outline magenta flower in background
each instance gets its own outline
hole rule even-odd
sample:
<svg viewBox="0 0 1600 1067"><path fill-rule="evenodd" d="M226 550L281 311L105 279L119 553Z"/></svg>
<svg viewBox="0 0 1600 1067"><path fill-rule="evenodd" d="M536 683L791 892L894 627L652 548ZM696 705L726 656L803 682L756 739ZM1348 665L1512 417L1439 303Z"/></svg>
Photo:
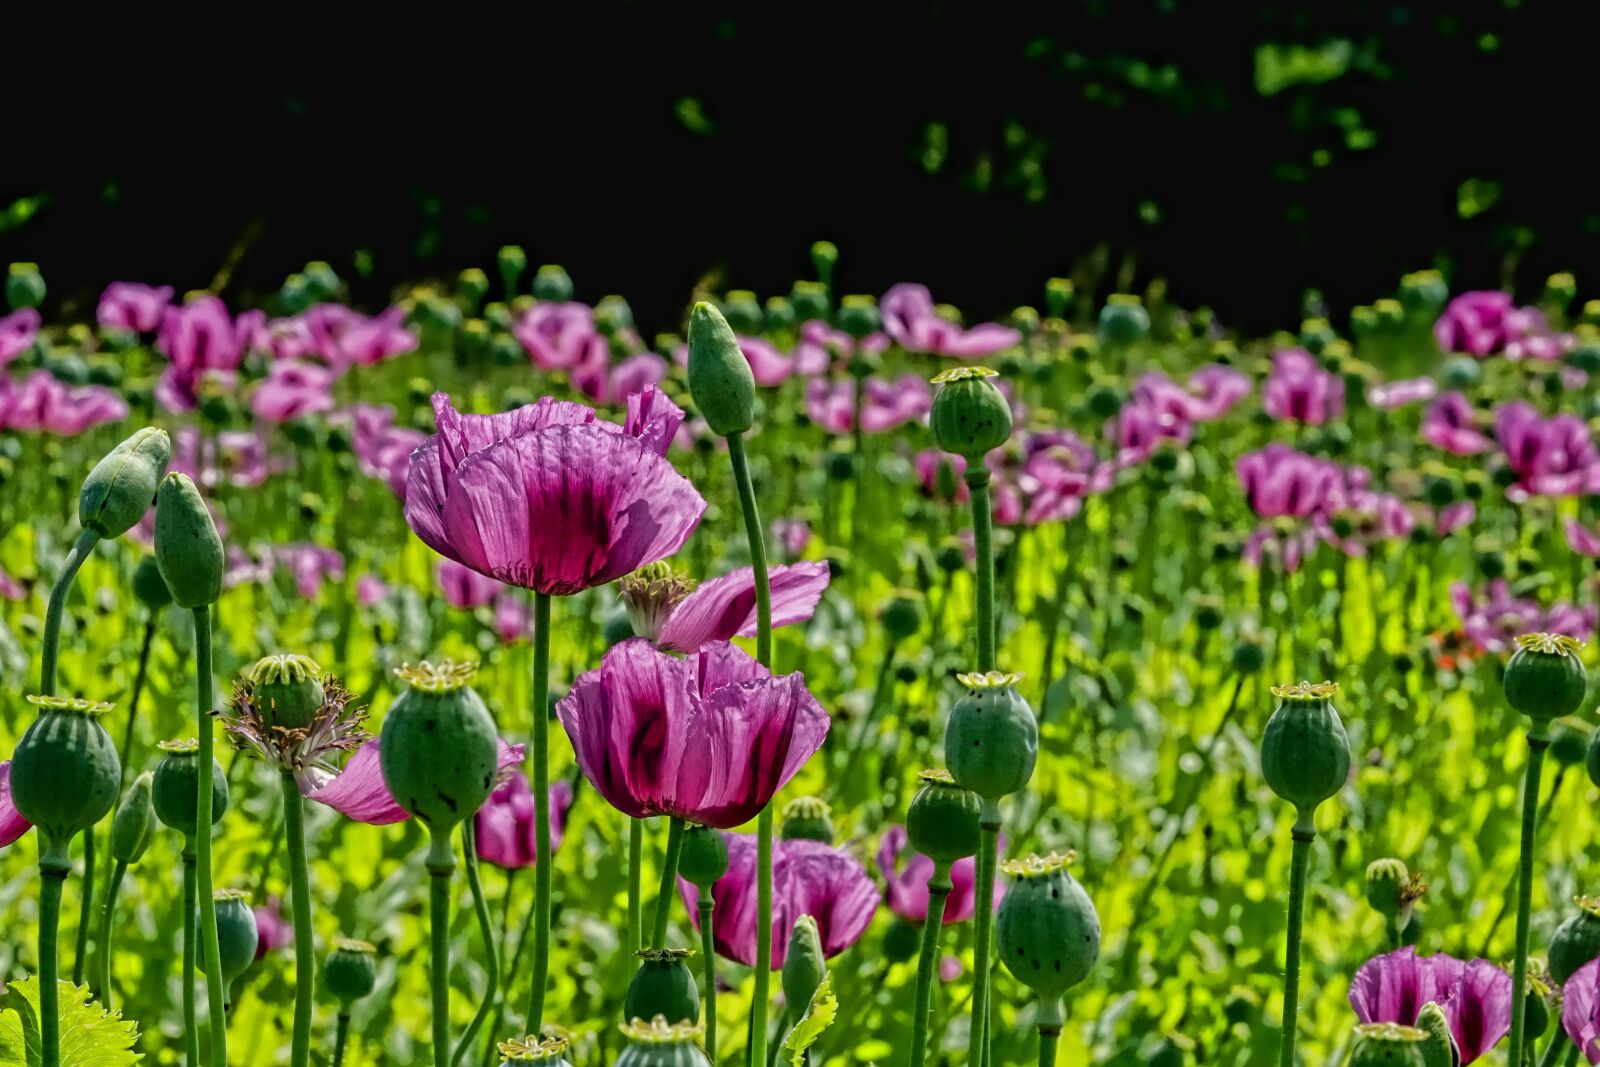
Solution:
<svg viewBox="0 0 1600 1067"><path fill-rule="evenodd" d="M805 520L798 518L780 518L773 521L770 528L770 533L773 543L782 550L784 554L792 558L800 556L805 550L811 538L811 528Z"/></svg>
<svg viewBox="0 0 1600 1067"><path fill-rule="evenodd" d="M99 326L146 334L159 328L175 291L171 286L154 287L135 282L113 282L102 292L96 315Z"/></svg>
<svg viewBox="0 0 1600 1067"><path fill-rule="evenodd" d="M11 764L10 760L0 761L0 847L8 846L17 840L31 828L32 824L22 816L13 803L9 781Z"/></svg>
<svg viewBox="0 0 1600 1067"><path fill-rule="evenodd" d="M1434 520L1434 532L1437 537L1442 538L1471 524L1476 518L1476 504L1470 500L1463 500L1439 510Z"/></svg>
<svg viewBox="0 0 1600 1067"><path fill-rule="evenodd" d="M1199 367L1190 375L1187 385L1189 396L1187 417L1193 422L1210 422L1221 418L1251 393L1253 386L1249 376L1231 367L1216 362Z"/></svg>
<svg viewBox="0 0 1600 1067"><path fill-rule="evenodd" d="M370 607L388 597L391 593L391 589L383 580L372 574L364 574L356 580L356 595L358 604L362 607Z"/></svg>
<svg viewBox="0 0 1600 1067"><path fill-rule="evenodd" d="M519 770L512 770L495 789L488 800L476 813L474 825L477 853L481 859L507 870L534 867L537 860L536 830L537 824L533 793L526 776ZM563 839L567 816L573 801L572 785L563 778L549 786L549 806L551 852L559 851Z"/></svg>
<svg viewBox="0 0 1600 1067"><path fill-rule="evenodd" d="M318 768L310 768L296 778L302 793L306 798L325 805L356 821L372 825L388 825L409 819L411 814L399 805L383 779L379 754L381 739L380 735L373 737L354 752L338 774L332 775ZM510 745L502 739L499 743L499 756L497 780L514 771L522 763L525 749L523 745Z"/></svg>
<svg viewBox="0 0 1600 1067"><path fill-rule="evenodd" d="M403 308L392 306L371 319L346 308L343 316L313 320L313 333L318 339L318 354L333 368L341 370L352 365L372 365L416 349L418 337L405 326Z"/></svg>
<svg viewBox="0 0 1600 1067"><path fill-rule="evenodd" d="M29 589L0 566L0 599L17 602L27 599Z"/></svg>
<svg viewBox="0 0 1600 1067"><path fill-rule="evenodd" d="M1500 352L1508 340L1507 317L1516 309L1510 294L1495 290L1464 292L1451 300L1433 327L1435 338L1441 349L1448 352L1469 354L1481 358Z"/></svg>
<svg viewBox="0 0 1600 1067"><path fill-rule="evenodd" d="M1564 531L1567 544L1573 552L1591 558L1600 557L1600 534L1571 517L1565 517L1564 522Z"/></svg>
<svg viewBox="0 0 1600 1067"><path fill-rule="evenodd" d="M590 365L604 365L608 358L608 343L595 327L591 307L578 302L541 302L534 305L513 324L512 332L537 367L546 370L569 370Z"/></svg>
<svg viewBox="0 0 1600 1067"><path fill-rule="evenodd" d="M875 356L880 354L891 344L888 335L880 331L869 335L858 342L852 336L822 320L813 319L801 324L800 339L793 354L794 372L806 377L825 375L837 360L844 364L855 356Z"/></svg>
<svg viewBox="0 0 1600 1067"><path fill-rule="evenodd" d="M816 920L825 957L832 958L856 942L869 926L880 901L880 893L860 863L848 853L821 842L796 839L773 842L773 869L771 969L781 970L793 925L801 915L809 914ZM725 833L730 862L727 873L712 886L715 919L713 937L717 954L746 966L754 966L757 948L757 848L754 834ZM698 931L698 889L680 878L679 888L693 923Z"/></svg>
<svg viewBox="0 0 1600 1067"><path fill-rule="evenodd" d="M735 636L754 637L757 629L754 568L744 567L703 583L667 611L654 641L660 649L689 653L715 642L727 642ZM830 579L830 569L825 560L773 566L768 569L773 628L810 620Z"/></svg>
<svg viewBox="0 0 1600 1067"><path fill-rule="evenodd" d="M644 392L667 378L669 367L666 360L653 352L638 352L617 363L589 363L573 369L568 375L570 383L594 403L612 405L624 402L630 395Z"/></svg>
<svg viewBox="0 0 1600 1067"><path fill-rule="evenodd" d="M335 376L331 370L315 364L297 361L281 361L273 364L266 378L255 387L251 400L251 408L258 417L272 423L281 423L315 414L327 413L333 409L332 389Z"/></svg>
<svg viewBox="0 0 1600 1067"><path fill-rule="evenodd" d="M1503 351L1507 359L1513 361L1531 360L1541 362L1552 362L1561 359L1575 344L1575 337L1568 333L1555 333L1550 330L1547 318L1542 311L1532 307L1516 308L1506 315L1504 321L1507 340Z"/></svg>
<svg viewBox="0 0 1600 1067"><path fill-rule="evenodd" d="M1590 1064L1600 1064L1600 958L1586 963L1571 975L1562 989L1561 1026L1568 1036L1578 1047Z"/></svg>
<svg viewBox="0 0 1600 1067"><path fill-rule="evenodd" d="M491 603L499 592L506 588L501 582L482 574L452 560L445 559L439 562L435 570L436 578L446 600L452 607L463 610L473 610Z"/></svg>
<svg viewBox="0 0 1600 1067"><path fill-rule="evenodd" d="M197 407L202 384L211 379L224 389L231 389L250 334L249 321L241 317L244 328L234 322L222 300L206 293L180 306L170 306L165 310L155 346L170 362L158 381L155 396L170 412L181 413Z"/></svg>
<svg viewBox="0 0 1600 1067"><path fill-rule="evenodd" d="M940 317L927 287L913 283L900 283L890 288L879 302L884 332L909 352L927 353L960 358L982 358L1016 346L1022 340L1018 330L992 323L981 324L969 330Z"/></svg>
<svg viewBox="0 0 1600 1067"><path fill-rule="evenodd" d="M460 415L443 392L433 397L439 432L425 441L414 454L407 485L405 517L416 535L442 555L504 582L562 596L609 582L676 552L695 529L707 503L664 457L684 413L654 389L632 398L626 427L598 421L590 408L549 398L499 415Z"/></svg>
<svg viewBox="0 0 1600 1067"><path fill-rule="evenodd" d="M383 479L403 503L413 453L426 439L427 435L415 429L394 425L395 413L393 407L358 404L343 409L335 418L349 427L352 450L358 458L364 472L373 477Z"/></svg>
<svg viewBox="0 0 1600 1067"><path fill-rule="evenodd" d="M1509 582L1503 578L1491 580L1483 594L1477 596L1465 582L1454 583L1450 588L1451 603L1462 624L1462 630L1482 651L1499 654L1510 649L1516 636L1531 632L1562 634L1586 641L1594 634L1597 618L1595 609L1557 601L1546 610L1533 598L1513 596Z"/></svg>
<svg viewBox="0 0 1600 1067"><path fill-rule="evenodd" d="M1479 427L1478 413L1466 396L1455 390L1440 396L1427 410L1421 428L1421 437L1435 447L1456 455L1472 455L1487 451L1493 447L1493 442Z"/></svg>
<svg viewBox="0 0 1600 1067"><path fill-rule="evenodd" d="M1272 443L1262 449L1242 455L1235 463L1235 469L1247 502L1256 516L1268 519L1282 517L1304 518L1324 507L1330 496L1340 485L1342 476L1337 466L1325 460L1299 452L1282 443Z"/></svg>
<svg viewBox="0 0 1600 1067"><path fill-rule="evenodd" d="M1534 496L1571 496L1582 491L1600 477L1600 455L1596 451L1587 423L1576 415L1563 413L1544 420L1529 403L1518 401L1502 405L1495 413L1495 435L1508 464L1519 478L1513 489Z"/></svg>
<svg viewBox="0 0 1600 1067"><path fill-rule="evenodd" d="M1098 460L1091 446L1068 429L1026 434L1022 439L1022 465L1015 478L1016 486L1025 505L1023 520L1031 525L1055 521L1069 521L1079 513L1087 495L1111 488L1115 477L1116 464Z"/></svg>
<svg viewBox="0 0 1600 1067"><path fill-rule="evenodd" d="M55 378L49 371L34 370L17 384L0 374L0 428L20 432L42 431L61 436L73 436L98 426L121 421L129 414L127 404L117 392L102 386L69 386Z"/></svg>
<svg viewBox="0 0 1600 1067"><path fill-rule="evenodd" d="M43 321L38 311L31 308L23 308L0 318L0 367L8 364L34 345Z"/></svg>
<svg viewBox="0 0 1600 1067"><path fill-rule="evenodd" d="M294 933L292 924L283 918L281 899L276 896L268 896L265 904L256 906L252 909L255 917L258 935L258 940L254 958L258 962L269 953L289 947L293 944Z"/></svg>
<svg viewBox="0 0 1600 1067"><path fill-rule="evenodd" d="M903 826L893 825L885 833L877 854L877 864L887 889L887 903L895 915L911 923L920 924L926 921L930 903L928 880L933 871L933 862L921 853L911 852L902 868L900 862L908 847L907 832ZM956 861L951 870L952 890L946 900L941 919L945 925L971 920L976 912L976 877L974 856ZM994 883L991 906L998 906L1004 891L1003 879ZM1003 854L1006 842L1002 834L999 846Z"/></svg>
<svg viewBox="0 0 1600 1067"><path fill-rule="evenodd" d="M1329 490L1322 508L1314 517L1314 524L1321 539L1349 556L1365 556L1372 545L1388 540L1398 540L1408 537L1416 524L1416 515L1398 496L1372 489L1370 472L1362 467L1337 468L1338 477Z"/></svg>
<svg viewBox="0 0 1600 1067"><path fill-rule="evenodd" d="M1164 441L1186 446L1192 437L1193 427L1186 414L1187 406L1168 404L1164 409L1131 396L1114 418L1107 423L1106 432L1117 454L1116 465L1126 468L1145 461Z"/></svg>
<svg viewBox="0 0 1600 1067"><path fill-rule="evenodd" d="M1294 348L1281 351L1274 356L1273 367L1263 388L1263 409L1275 419L1320 426L1343 413L1345 401L1345 384L1340 376L1324 369L1316 359L1303 349Z"/></svg>
<svg viewBox="0 0 1600 1067"><path fill-rule="evenodd" d="M169 470L187 475L203 488L212 489L224 484L245 488L257 487L266 480L270 470L266 442L260 434L247 431L224 431L207 440L195 426L181 426L173 434L173 453ZM201 455L203 448L206 453L203 460Z"/></svg>
<svg viewBox="0 0 1600 1067"><path fill-rule="evenodd" d="M1390 411L1431 399L1437 394L1437 385L1432 378L1422 377L1375 384L1368 389L1367 396L1369 403L1378 408Z"/></svg>
<svg viewBox="0 0 1600 1067"><path fill-rule="evenodd" d="M584 773L611 805L634 819L665 815L716 828L733 828L755 817L821 745L830 727L829 717L806 688L799 672L775 677L743 651L728 642L712 642L683 660L659 651L645 638L630 638L608 649L599 668L582 674L556 708Z"/></svg>
<svg viewBox="0 0 1600 1067"><path fill-rule="evenodd" d="M862 409L862 429L864 433L877 434L926 418L932 407L932 391L930 383L920 375L907 374L895 379L865 378ZM853 432L857 381L851 377L836 380L814 379L807 383L805 400L808 417L828 433L845 434Z"/></svg>
<svg viewBox="0 0 1600 1067"><path fill-rule="evenodd" d="M334 549L310 543L290 543L277 546L271 552L277 564L287 569L300 596L307 600L315 600L319 595L325 580L342 581L345 573L343 555Z"/></svg>
<svg viewBox="0 0 1600 1067"><path fill-rule="evenodd" d="M1361 966L1352 981L1348 1000L1362 1024L1389 1023L1414 1026L1419 1011L1431 1001L1443 1008L1464 1066L1479 1058L1501 1040L1510 1028L1512 985L1510 976L1488 961L1480 959L1464 962L1444 954L1419 958L1412 947L1372 958Z"/></svg>

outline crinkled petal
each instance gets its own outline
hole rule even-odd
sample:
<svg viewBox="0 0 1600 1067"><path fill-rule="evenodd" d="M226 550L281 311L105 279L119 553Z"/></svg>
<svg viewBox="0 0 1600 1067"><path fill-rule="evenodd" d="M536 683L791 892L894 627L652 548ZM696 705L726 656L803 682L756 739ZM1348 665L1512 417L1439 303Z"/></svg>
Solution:
<svg viewBox="0 0 1600 1067"><path fill-rule="evenodd" d="M306 794L310 799L328 806L357 821L373 825L386 825L410 819L410 814L398 804L384 781L379 758L380 738L374 737L352 755L342 772L320 788Z"/></svg>
<svg viewBox="0 0 1600 1067"><path fill-rule="evenodd" d="M728 640L735 636L754 636L757 626L754 568L746 567L701 584L674 609L661 630L658 644L664 648L686 653L710 641ZM817 561L770 567L769 572L773 627L802 622L810 618L831 577L827 562Z"/></svg>
<svg viewBox="0 0 1600 1067"><path fill-rule="evenodd" d="M1509 1031L1511 1022L1512 978L1493 963L1480 959L1465 963L1455 981L1447 988L1441 988L1439 1002L1445 1012L1463 1064L1469 1064L1493 1048Z"/></svg>
<svg viewBox="0 0 1600 1067"><path fill-rule="evenodd" d="M1600 958L1585 964L1572 974L1562 989L1562 1003L1561 1024L1568 1037L1576 1044L1590 1064L1600 1064Z"/></svg>

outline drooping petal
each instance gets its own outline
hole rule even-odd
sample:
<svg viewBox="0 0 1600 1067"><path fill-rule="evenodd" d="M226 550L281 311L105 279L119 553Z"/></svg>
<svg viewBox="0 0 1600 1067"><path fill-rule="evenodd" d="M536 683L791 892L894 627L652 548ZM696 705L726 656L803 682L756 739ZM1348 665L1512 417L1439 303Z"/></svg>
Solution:
<svg viewBox="0 0 1600 1067"><path fill-rule="evenodd" d="M384 781L379 758L380 738L374 737L353 754L341 773L316 790L306 793L307 798L332 808L354 820L372 825L385 825L404 821L411 816L397 802Z"/></svg>
<svg viewBox="0 0 1600 1067"><path fill-rule="evenodd" d="M448 492L439 457L439 438L430 436L413 451L408 464L404 495L404 516L409 527L427 545L448 558L461 562L445 531L443 514Z"/></svg>
<svg viewBox="0 0 1600 1067"><path fill-rule="evenodd" d="M17 809L13 803L9 781L11 761L0 761L0 847L4 847L14 842L30 829L32 825Z"/></svg>
<svg viewBox="0 0 1600 1067"><path fill-rule="evenodd" d="M1590 1064L1600 1064L1600 958L1586 963L1571 975L1562 989L1562 1003L1561 1024L1568 1037L1576 1044Z"/></svg>
<svg viewBox="0 0 1600 1067"><path fill-rule="evenodd" d="M662 627L658 642L661 648L688 653L710 641L726 641L735 636L754 636L756 629L755 581L753 567L746 567L703 583L677 606ZM831 577L827 562L817 561L770 567L769 576L773 627L809 620Z"/></svg>

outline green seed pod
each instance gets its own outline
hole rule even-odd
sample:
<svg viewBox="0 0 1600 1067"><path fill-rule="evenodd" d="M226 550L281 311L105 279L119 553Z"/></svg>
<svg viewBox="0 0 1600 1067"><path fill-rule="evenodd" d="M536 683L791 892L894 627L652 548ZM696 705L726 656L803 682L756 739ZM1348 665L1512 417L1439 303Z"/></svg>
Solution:
<svg viewBox="0 0 1600 1067"><path fill-rule="evenodd" d="M498 739L494 722L479 695L468 685L477 668L475 664L445 661L437 667L428 663L397 668L395 673L410 686L392 704L383 725L379 755L383 778L398 803L437 834L472 816L490 795L498 765Z"/></svg>
<svg viewBox="0 0 1600 1067"><path fill-rule="evenodd" d="M903 919L896 917L884 934L882 945L885 958L893 964L908 961L916 956L920 947L921 931L920 927Z"/></svg>
<svg viewBox="0 0 1600 1067"><path fill-rule="evenodd" d="M497 1048L503 1064L539 1063L547 1067L572 1067L564 1056L570 1041L564 1037L537 1037L532 1036L497 1043Z"/></svg>
<svg viewBox="0 0 1600 1067"><path fill-rule="evenodd" d="M508 302L517 296L521 277L526 271L528 262L526 254L520 246L508 245L500 248L497 255L497 264L504 288L505 298Z"/></svg>
<svg viewBox="0 0 1600 1067"><path fill-rule="evenodd" d="M826 283L830 278L839 258L839 253L835 244L829 241L822 240L814 242L810 250L810 254L817 277Z"/></svg>
<svg viewBox="0 0 1600 1067"><path fill-rule="evenodd" d="M1399 916L1401 908L1401 891L1411 876L1402 860L1391 858L1383 858L1374 861L1367 867L1365 883L1366 898L1370 906L1388 920L1394 920Z"/></svg>
<svg viewBox="0 0 1600 1067"><path fill-rule="evenodd" d="M376 947L367 942L351 939L339 939L323 964L322 977L324 987L341 1005L346 1013L353 1003L369 995L376 984Z"/></svg>
<svg viewBox="0 0 1600 1067"><path fill-rule="evenodd" d="M1350 768L1349 741L1331 697L1338 692L1338 686L1330 681L1317 684L1303 682L1295 686L1274 686L1272 692L1281 701L1266 725L1261 742L1261 768L1269 786L1281 798L1294 804L1301 819L1308 819L1319 804L1335 795L1348 780Z"/></svg>
<svg viewBox="0 0 1600 1067"><path fill-rule="evenodd" d="M793 927L781 975L782 987L791 1012L798 1013L803 1012L826 977L828 970L816 921L810 914L802 914Z"/></svg>
<svg viewBox="0 0 1600 1067"><path fill-rule="evenodd" d="M214 892L215 908L221 975L225 989L247 969L254 960L258 944L258 930L254 913L246 901L248 894L237 889L225 889ZM205 969L202 954L197 954L196 965L203 974Z"/></svg>
<svg viewBox="0 0 1600 1067"><path fill-rule="evenodd" d="M171 456L171 441L164 430L148 427L137 431L118 445L97 463L83 483L79 498L79 517L82 527L108 539L117 537L137 524L151 507Z"/></svg>
<svg viewBox="0 0 1600 1067"><path fill-rule="evenodd" d="M48 291L37 263L10 263L6 280L5 293L7 302L12 311L28 308L38 308L43 302Z"/></svg>
<svg viewBox="0 0 1600 1067"><path fill-rule="evenodd" d="M881 328L881 316L874 297L861 295L848 295L842 298L837 320L839 328L856 340L864 339Z"/></svg>
<svg viewBox="0 0 1600 1067"><path fill-rule="evenodd" d="M574 289L573 282L564 268L555 264L546 264L539 267L533 283L533 296L541 302L565 302L572 300Z"/></svg>
<svg viewBox="0 0 1600 1067"><path fill-rule="evenodd" d="M890 595L884 602L880 610L880 620L888 636L896 642L912 638L921 630L923 623L922 596L917 591L901 590Z"/></svg>
<svg viewBox="0 0 1600 1067"><path fill-rule="evenodd" d="M1438 1004L1431 1001L1424 1005L1417 1017L1416 1028L1424 1032L1426 1038L1422 1046L1424 1067L1458 1067L1459 1056L1447 1016Z"/></svg>
<svg viewBox="0 0 1600 1067"><path fill-rule="evenodd" d="M944 451L963 456L971 467L980 466L988 452L1002 445L1009 439L1012 429L1012 414L1006 398L989 379L999 373L987 367L961 367L942 372L931 380L941 387L935 395L930 416L930 425L935 443Z"/></svg>
<svg viewBox="0 0 1600 1067"><path fill-rule="evenodd" d="M964 546L960 541L953 539L947 539L938 546L935 557L936 564L941 571L950 574L963 569L966 563L966 551Z"/></svg>
<svg viewBox="0 0 1600 1067"><path fill-rule="evenodd" d="M1348 1063L1350 1067L1425 1067L1423 1047L1429 1040L1428 1034L1417 1028L1388 1023L1357 1025L1355 1043Z"/></svg>
<svg viewBox="0 0 1600 1067"><path fill-rule="evenodd" d="M120 765L115 744L99 720L112 706L70 698L28 696L28 700L40 709L37 717L16 745L10 775L12 798L17 811L45 835L45 850L65 849L72 836L94 825L109 812L116 801L120 778Z"/></svg>
<svg viewBox="0 0 1600 1067"><path fill-rule="evenodd" d="M619 1028L629 1043L614 1062L614 1067L711 1067L712 1062L699 1045L704 1031L700 1025L688 1023L669 1023L664 1017L658 1016L647 1022L641 1018L634 1019Z"/></svg>
<svg viewBox="0 0 1600 1067"><path fill-rule="evenodd" d="M162 610L172 603L172 595L160 573L159 565L153 555L141 558L135 568L132 583L135 595L146 608L153 613Z"/></svg>
<svg viewBox="0 0 1600 1067"><path fill-rule="evenodd" d="M1448 285L1438 270L1425 270L1407 274L1402 278L1398 292L1398 297L1403 307L1412 313L1431 318L1443 307L1449 296Z"/></svg>
<svg viewBox="0 0 1600 1067"><path fill-rule="evenodd" d="M309 725L324 703L326 694L321 669L315 661L305 655L277 654L261 658L247 674L248 694L266 725L292 729L303 729Z"/></svg>
<svg viewBox="0 0 1600 1067"><path fill-rule="evenodd" d="M1008 861L1003 868L1011 880L996 917L995 932L999 955L1014 978L1037 993L1042 1004L1053 1003L1090 973L1100 950L1100 924L1094 905L1067 869L1076 856L1051 854L1043 857L1032 855L1023 860Z"/></svg>
<svg viewBox="0 0 1600 1067"><path fill-rule="evenodd" d="M1575 712L1585 697L1587 684L1586 673L1578 654L1582 647L1582 643L1564 635L1536 633L1516 637L1517 649L1507 664L1504 679L1504 694L1512 708L1530 718L1536 730L1542 729L1552 719Z"/></svg>
<svg viewBox="0 0 1600 1067"><path fill-rule="evenodd" d="M795 324L795 310L789 298L781 295L775 295L768 298L765 304L764 316L768 330L778 332L789 330Z"/></svg>
<svg viewBox="0 0 1600 1067"><path fill-rule="evenodd" d="M687 961L694 954L688 949L642 949L634 954L641 961L627 989L624 1007L624 1019L661 1017L677 1022L697 1023L700 1013L700 995L693 972Z"/></svg>
<svg viewBox="0 0 1600 1067"><path fill-rule="evenodd" d="M746 290L734 290L727 293L720 309L732 329L739 335L752 335L760 332L762 327L762 316L760 303L753 292Z"/></svg>
<svg viewBox="0 0 1600 1067"><path fill-rule="evenodd" d="M158 746L164 754L158 762L153 776L152 797L155 814L163 824L189 837L195 836L198 801L199 768L198 743L195 739L162 741ZM213 825L220 822L227 809L230 797L227 779L219 763L213 760L212 790L213 794Z"/></svg>
<svg viewBox="0 0 1600 1067"><path fill-rule="evenodd" d="M139 862L153 834L155 820L152 797L153 774L147 771L137 776L118 808L112 824L111 839L111 852L114 859L129 865Z"/></svg>
<svg viewBox="0 0 1600 1067"><path fill-rule="evenodd" d="M213 604L220 594L225 563L223 547L211 515L194 484L185 474L171 473L163 479L158 492L154 542L155 554L163 579L179 607L190 609Z"/></svg>
<svg viewBox="0 0 1600 1067"><path fill-rule="evenodd" d="M1553 722L1549 735L1550 740L1549 755L1562 767L1577 766L1585 761L1590 740L1590 732L1583 728L1575 728L1571 720Z"/></svg>
<svg viewBox="0 0 1600 1067"><path fill-rule="evenodd" d="M490 282L485 272L478 268L466 268L458 274L456 291L458 297L471 311L475 311L489 292Z"/></svg>
<svg viewBox="0 0 1600 1067"><path fill-rule="evenodd" d="M952 864L959 859L974 855L979 847L982 802L977 794L958 785L948 771L926 770L919 775L921 783L909 806L906 823L907 839L912 848L934 860L936 865Z"/></svg>
<svg viewBox="0 0 1600 1067"><path fill-rule="evenodd" d="M688 378L693 402L713 433L724 436L749 430L753 424L755 404L755 385L751 367L739 347L734 333L721 313L712 304L702 301L696 303L690 315Z"/></svg>
<svg viewBox="0 0 1600 1067"><path fill-rule="evenodd" d="M1586 963L1600 956L1600 898L1580 896L1574 900L1579 910L1562 922L1551 937L1547 953L1550 974L1556 985L1564 986L1573 973Z"/></svg>
<svg viewBox="0 0 1600 1067"><path fill-rule="evenodd" d="M1528 990L1524 1000L1525 1006L1524 1031L1530 1041L1542 1036L1548 1029L1551 1017L1548 999L1551 993L1549 982L1549 972L1533 960L1529 960Z"/></svg>
<svg viewBox="0 0 1600 1067"><path fill-rule="evenodd" d="M819 798L808 796L795 798L786 804L781 813L781 825L780 836L782 840L813 840L832 845L834 838L834 828L831 818L831 807Z"/></svg>
<svg viewBox="0 0 1600 1067"><path fill-rule="evenodd" d="M729 865L729 855L725 839L720 831L698 825L690 825L684 833L679 863L679 875L703 891L707 890L726 873Z"/></svg>
<svg viewBox="0 0 1600 1067"><path fill-rule="evenodd" d="M1150 318L1139 297L1131 294L1111 294L1099 315L1099 339L1101 344L1114 347L1125 347L1136 343L1144 338L1150 330Z"/></svg>
<svg viewBox="0 0 1600 1067"><path fill-rule="evenodd" d="M1049 317L1056 319L1065 319L1070 313L1073 307L1075 291L1074 283L1068 278L1053 277L1047 280L1045 288L1046 306Z"/></svg>
<svg viewBox="0 0 1600 1067"><path fill-rule="evenodd" d="M797 281L791 289L790 299L796 319L801 322L813 320L827 320L829 313L829 299L826 287L815 281Z"/></svg>
<svg viewBox="0 0 1600 1067"><path fill-rule="evenodd" d="M945 737L945 761L956 782L987 800L995 800L1023 789L1031 778L1038 755L1038 727L1031 708L1014 687L1022 675L991 672L958 675L958 679L969 691L956 703L948 719Z"/></svg>

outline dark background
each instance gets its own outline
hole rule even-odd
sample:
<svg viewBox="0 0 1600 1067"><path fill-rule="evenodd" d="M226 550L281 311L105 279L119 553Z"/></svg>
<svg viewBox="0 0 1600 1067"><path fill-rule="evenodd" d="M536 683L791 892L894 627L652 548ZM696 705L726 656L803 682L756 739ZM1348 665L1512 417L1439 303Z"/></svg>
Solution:
<svg viewBox="0 0 1600 1067"><path fill-rule="evenodd" d="M371 14L357 27L334 28L335 10L287 9L235 26L221 18L163 27L80 12L87 25L0 29L9 86L0 136L0 260L38 260L64 313L116 277L203 288L232 260L225 296L245 300L316 257L352 280L356 302L381 303L398 284L492 262L501 242L523 243L532 261L566 264L583 300L624 293L645 329L669 328L697 280L776 293L810 272L809 242L826 237L841 246L840 288L878 293L896 280L920 280L976 317L1039 301L1046 276L1099 267L1099 292L1164 277L1178 302L1215 306L1226 322L1258 330L1295 324L1306 287L1319 287L1338 310L1387 294L1404 271L1441 265L1458 288L1516 281L1525 291L1559 268L1593 279L1600 252L1600 201L1593 160L1597 5L1556 0L1436 4L1090 0L1012 8L990 4L710 6L612 1L561 14L526 8L513 18L473 5Z"/></svg>

